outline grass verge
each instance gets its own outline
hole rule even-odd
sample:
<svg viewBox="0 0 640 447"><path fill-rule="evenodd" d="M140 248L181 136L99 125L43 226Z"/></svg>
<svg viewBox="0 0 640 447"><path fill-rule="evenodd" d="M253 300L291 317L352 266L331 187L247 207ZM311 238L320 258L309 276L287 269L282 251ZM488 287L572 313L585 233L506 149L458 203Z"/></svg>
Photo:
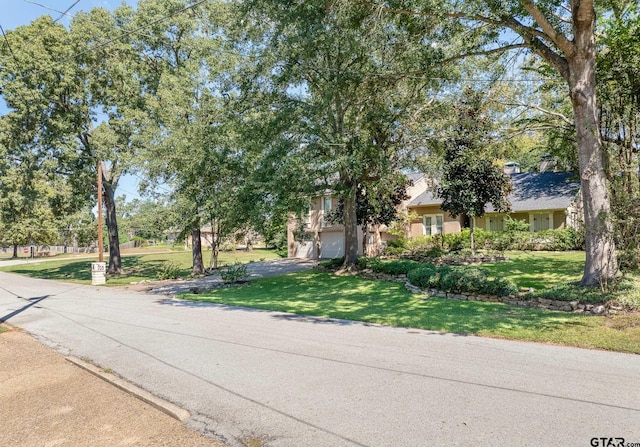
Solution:
<svg viewBox="0 0 640 447"><path fill-rule="evenodd" d="M422 302L419 295L412 295L399 283L370 280L358 277L333 275L329 273L314 271L306 271L275 277L258 279L242 287L216 289L195 295L183 293L182 298L238 306L375 323L386 325L456 333L560 344L589 348L595 348L634 353L640 353L640 314L630 314L604 318L518 307L497 303L459 301L433 298Z"/></svg>
<svg viewBox="0 0 640 447"><path fill-rule="evenodd" d="M125 273L121 275L108 275L107 280L107 285L125 285L135 282L158 279L158 275L167 263L175 264L180 270L181 276L187 277L191 274L192 259L190 251L175 251L162 253L126 255L122 257L122 262ZM91 284L91 269L90 262L97 262L97 255L95 258L71 259L65 259L42 262L33 261L33 263L13 266L0 267L0 271L16 273L27 276L85 284ZM220 266L236 264L236 262L245 263L279 258L273 250L261 249L255 249L251 251L238 251L220 252L219 262ZM205 251L203 255L206 264L210 252Z"/></svg>

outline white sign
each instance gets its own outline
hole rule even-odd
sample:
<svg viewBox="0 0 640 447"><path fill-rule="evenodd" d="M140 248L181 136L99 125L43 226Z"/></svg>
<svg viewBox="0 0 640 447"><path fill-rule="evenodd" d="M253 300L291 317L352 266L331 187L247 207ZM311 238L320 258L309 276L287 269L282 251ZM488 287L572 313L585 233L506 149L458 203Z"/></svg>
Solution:
<svg viewBox="0 0 640 447"><path fill-rule="evenodd" d="M106 272L106 263L102 262L94 262L96 263L91 263L91 266L92 272Z"/></svg>

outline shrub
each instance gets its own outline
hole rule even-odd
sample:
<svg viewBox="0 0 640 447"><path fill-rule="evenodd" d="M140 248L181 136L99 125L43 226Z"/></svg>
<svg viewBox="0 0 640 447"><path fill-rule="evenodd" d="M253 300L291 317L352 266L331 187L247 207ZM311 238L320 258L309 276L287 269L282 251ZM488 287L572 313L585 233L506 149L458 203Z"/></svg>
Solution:
<svg viewBox="0 0 640 447"><path fill-rule="evenodd" d="M425 288L429 288L434 287L432 283L436 282L437 270L435 266L429 264L425 264L422 266L414 269L408 272L407 276L410 283L418 287Z"/></svg>
<svg viewBox="0 0 640 447"><path fill-rule="evenodd" d="M635 248L624 248L618 251L618 255L617 256L620 268L623 271L638 271L640 268L640 248Z"/></svg>
<svg viewBox="0 0 640 447"><path fill-rule="evenodd" d="M438 268L439 277L438 284L438 288L447 292L458 291L458 286L459 274L456 269L450 268Z"/></svg>
<svg viewBox="0 0 640 447"><path fill-rule="evenodd" d="M233 284L238 282L242 279L248 277L247 266L242 264L236 263L238 264L228 266L221 270L221 278L225 283L229 283Z"/></svg>
<svg viewBox="0 0 640 447"><path fill-rule="evenodd" d="M433 241L431 236L422 235L408 240L405 248L408 252L413 254L417 253L421 253L426 251L434 247Z"/></svg>
<svg viewBox="0 0 640 447"><path fill-rule="evenodd" d="M399 237L396 239L387 241L387 247L393 248L406 249L408 248L408 239L404 237Z"/></svg>
<svg viewBox="0 0 640 447"><path fill-rule="evenodd" d="M459 290L470 293L485 293L484 290L486 287L487 279L487 275L485 270L479 268L471 267L472 268L458 269L458 278L456 285Z"/></svg>
<svg viewBox="0 0 640 447"><path fill-rule="evenodd" d="M576 301L596 303L606 301L608 298L607 294L603 293L600 288L594 287L586 287L580 286L578 282L571 282L573 283L562 284L546 289L532 292L527 294L527 298L542 298L560 301Z"/></svg>
<svg viewBox="0 0 640 447"><path fill-rule="evenodd" d="M501 296L515 295L519 292L519 288L511 279L505 278L496 278L491 280L484 283L483 288L480 292L486 294Z"/></svg>
<svg viewBox="0 0 640 447"><path fill-rule="evenodd" d="M159 280L176 279L180 277L182 270L177 264L169 262L164 262L160 268L157 272L156 275Z"/></svg>
<svg viewBox="0 0 640 447"><path fill-rule="evenodd" d="M373 271L387 274L394 275L406 274L410 271L422 265L418 262L413 260L405 259L399 259L395 260L379 260L375 262L370 263L370 267Z"/></svg>
<svg viewBox="0 0 640 447"><path fill-rule="evenodd" d="M358 264L359 268L363 269L370 268L373 270L375 266L376 266L382 262L379 257L369 257L371 258L363 257L359 257L358 260Z"/></svg>
<svg viewBox="0 0 640 447"><path fill-rule="evenodd" d="M277 248L275 251L276 255L280 257L281 258L288 258L288 249L285 245L285 247Z"/></svg>
<svg viewBox="0 0 640 447"><path fill-rule="evenodd" d="M341 267L344 262L344 257L339 257L341 258L335 258L323 261L320 262L319 265L328 269L332 270L336 270Z"/></svg>
<svg viewBox="0 0 640 447"><path fill-rule="evenodd" d="M389 246L387 245L383 250L383 254L386 256L400 256L406 253L407 250L404 248Z"/></svg>
<svg viewBox="0 0 640 447"><path fill-rule="evenodd" d="M429 264L424 265L409 272L408 277L409 282L417 287L426 288L434 288L449 292L454 292L476 294L485 294L501 296L516 294L519 290L517 286L512 280L504 278L489 279L485 269L474 267L458 267L442 266L436 267Z"/></svg>
<svg viewBox="0 0 640 447"><path fill-rule="evenodd" d="M514 219L509 216L507 216L504 221L504 228L505 232L510 233L519 233L517 232L524 233L529 232L530 228L530 224L524 220Z"/></svg>
<svg viewBox="0 0 640 447"><path fill-rule="evenodd" d="M460 251L469 247L468 239L469 238L465 239L465 233L462 232L458 233L448 233L443 235L443 241L446 248L450 251Z"/></svg>

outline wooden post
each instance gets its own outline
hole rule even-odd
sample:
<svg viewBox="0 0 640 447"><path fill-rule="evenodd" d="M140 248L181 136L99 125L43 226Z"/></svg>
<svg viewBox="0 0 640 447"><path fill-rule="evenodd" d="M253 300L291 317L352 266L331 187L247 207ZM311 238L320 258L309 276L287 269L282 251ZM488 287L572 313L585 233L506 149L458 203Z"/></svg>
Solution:
<svg viewBox="0 0 640 447"><path fill-rule="evenodd" d="M97 185L98 217L98 247L99 257L98 261L103 263L104 259L103 234L102 220L102 203L103 199L102 190L102 170L101 161L98 161L98 165L97 169L98 173Z"/></svg>

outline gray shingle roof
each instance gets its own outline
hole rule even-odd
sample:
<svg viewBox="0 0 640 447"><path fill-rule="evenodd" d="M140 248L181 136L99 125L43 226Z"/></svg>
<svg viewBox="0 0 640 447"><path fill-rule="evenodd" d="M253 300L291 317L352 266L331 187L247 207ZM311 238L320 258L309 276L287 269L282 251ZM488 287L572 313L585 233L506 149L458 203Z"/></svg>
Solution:
<svg viewBox="0 0 640 447"><path fill-rule="evenodd" d="M580 185L574 174L570 173L545 172L541 173L522 173L512 174L513 190L508 198L511 203L511 212L562 209L567 209L578 193ZM443 202L430 191L426 191L410 202L409 206L438 205ZM494 211L492 206L488 204L486 212Z"/></svg>
<svg viewBox="0 0 640 447"><path fill-rule="evenodd" d="M434 193L428 190L418 196L410 202L409 206L433 205L438 205L442 203L442 200L434 195Z"/></svg>
<svg viewBox="0 0 640 447"><path fill-rule="evenodd" d="M406 174L407 179L415 183L416 182L425 176L425 174L421 173L408 173L410 174Z"/></svg>
<svg viewBox="0 0 640 447"><path fill-rule="evenodd" d="M579 181L575 178L575 174L562 172L553 172L531 173L524 173L512 174L511 178L513 182L513 190L508 198L511 203L512 212L541 210L552 209L566 209L576 197L580 187ZM493 207L489 206L487 211L493 211Z"/></svg>

